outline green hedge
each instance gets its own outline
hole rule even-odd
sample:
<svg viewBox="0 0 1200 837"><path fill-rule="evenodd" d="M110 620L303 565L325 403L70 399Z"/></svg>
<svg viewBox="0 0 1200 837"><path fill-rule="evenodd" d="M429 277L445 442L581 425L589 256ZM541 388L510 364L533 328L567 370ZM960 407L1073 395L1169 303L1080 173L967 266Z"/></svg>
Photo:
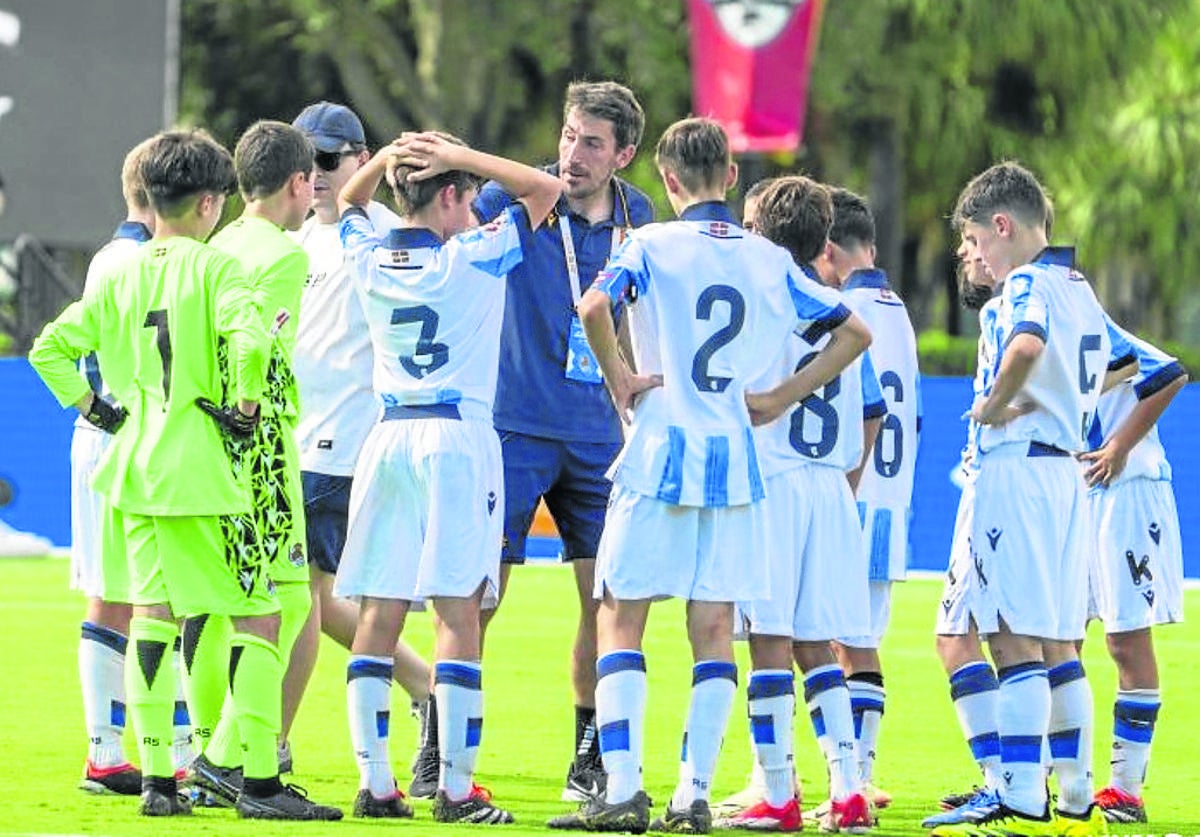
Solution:
<svg viewBox="0 0 1200 837"><path fill-rule="evenodd" d="M974 376L976 356L976 339L972 337L954 336L939 329L928 329L918 336L918 354L922 374L946 376ZM1164 351L1179 359L1195 381L1200 373L1200 347L1169 341L1152 341Z"/></svg>

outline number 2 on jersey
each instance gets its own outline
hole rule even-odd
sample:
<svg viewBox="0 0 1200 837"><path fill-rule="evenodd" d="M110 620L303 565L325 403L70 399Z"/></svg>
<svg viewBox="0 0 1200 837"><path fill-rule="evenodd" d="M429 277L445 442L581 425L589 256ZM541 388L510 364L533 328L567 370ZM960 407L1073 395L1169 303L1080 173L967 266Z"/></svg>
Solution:
<svg viewBox="0 0 1200 837"><path fill-rule="evenodd" d="M156 329L156 342L162 365L162 385L164 402L169 399L172 356L172 350L169 326L168 311L164 309L157 309L148 312L142 327L152 327Z"/></svg>
<svg viewBox="0 0 1200 837"><path fill-rule="evenodd" d="M433 342L439 323L439 315L427 305L420 305L409 307L392 309L391 325L421 324L421 329L413 353L408 355L400 355L398 358L405 371L417 379L421 379L446 364L449 359L449 348L446 344ZM417 363L417 356L428 356L429 360L423 363Z"/></svg>
<svg viewBox="0 0 1200 837"><path fill-rule="evenodd" d="M711 285L700 294L696 304L696 318L705 321L712 319L714 302L724 301L729 306L729 322L715 332L701 344L693 359L691 377L696 387L702 392L723 393L732 379L728 377L710 375L708 367L712 357L717 351L731 342L741 331L745 318L745 301L741 294L733 287L726 285Z"/></svg>

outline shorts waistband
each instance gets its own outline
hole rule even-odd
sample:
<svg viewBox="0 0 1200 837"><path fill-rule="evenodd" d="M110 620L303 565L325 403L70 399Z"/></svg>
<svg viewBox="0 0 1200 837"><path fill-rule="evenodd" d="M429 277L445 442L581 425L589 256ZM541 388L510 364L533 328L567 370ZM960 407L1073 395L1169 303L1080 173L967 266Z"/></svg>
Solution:
<svg viewBox="0 0 1200 837"><path fill-rule="evenodd" d="M982 453L983 458L995 457L1062 458L1070 458L1072 454L1068 451L1053 445L1037 441L1015 441L1001 444Z"/></svg>
<svg viewBox="0 0 1200 837"><path fill-rule="evenodd" d="M436 418L458 420L462 418L457 404L449 403L439 403L423 405L392 405L385 408L381 421L414 420Z"/></svg>
<svg viewBox="0 0 1200 837"><path fill-rule="evenodd" d="M1058 447L1035 441L1029 443L1027 454L1028 457L1069 457L1070 453Z"/></svg>

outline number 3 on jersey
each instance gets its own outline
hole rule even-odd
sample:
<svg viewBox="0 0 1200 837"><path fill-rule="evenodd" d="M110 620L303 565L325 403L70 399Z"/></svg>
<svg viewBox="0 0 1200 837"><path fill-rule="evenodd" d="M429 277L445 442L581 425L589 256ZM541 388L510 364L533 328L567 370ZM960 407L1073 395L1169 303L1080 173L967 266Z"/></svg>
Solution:
<svg viewBox="0 0 1200 837"><path fill-rule="evenodd" d="M391 325L407 325L420 323L421 328L412 354L397 357L405 370L414 377L420 379L445 365L449 359L449 348L446 344L433 342L439 323L439 315L427 305L420 305L409 307L392 309ZM417 358L426 356L430 359L419 363Z"/></svg>

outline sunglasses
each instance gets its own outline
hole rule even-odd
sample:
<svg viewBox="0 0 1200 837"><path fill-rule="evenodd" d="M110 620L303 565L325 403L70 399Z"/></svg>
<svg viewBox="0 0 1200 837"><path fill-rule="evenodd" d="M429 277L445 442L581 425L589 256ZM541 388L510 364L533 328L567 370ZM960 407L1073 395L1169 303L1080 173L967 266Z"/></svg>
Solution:
<svg viewBox="0 0 1200 837"><path fill-rule="evenodd" d="M340 152L331 152L317 151L314 155L314 161L317 167L326 172L333 172L339 168L343 159L348 156L355 156L358 152L353 150Z"/></svg>

